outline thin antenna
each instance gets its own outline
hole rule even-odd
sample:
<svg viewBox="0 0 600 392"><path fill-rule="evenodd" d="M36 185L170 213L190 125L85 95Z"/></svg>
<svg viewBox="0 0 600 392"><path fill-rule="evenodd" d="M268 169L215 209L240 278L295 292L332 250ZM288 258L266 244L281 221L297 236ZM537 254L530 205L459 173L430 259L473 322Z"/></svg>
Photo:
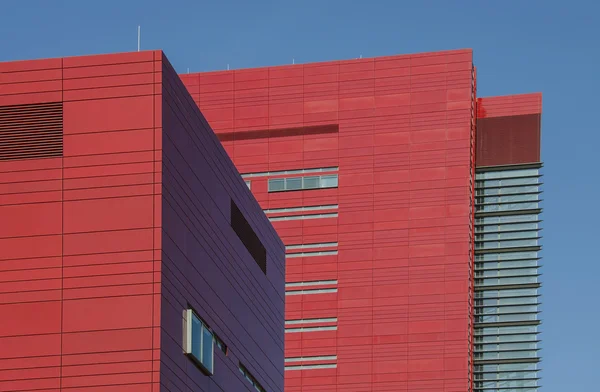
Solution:
<svg viewBox="0 0 600 392"><path fill-rule="evenodd" d="M187 69L187 72L189 75L190 71L189 66Z"/></svg>
<svg viewBox="0 0 600 392"><path fill-rule="evenodd" d="M138 31L137 46L137 50L139 53L140 49L141 35L141 27L142 26L138 25Z"/></svg>
<svg viewBox="0 0 600 392"><path fill-rule="evenodd" d="M293 59L292 64L295 64L295 60L293 57L292 61Z"/></svg>
<svg viewBox="0 0 600 392"><path fill-rule="evenodd" d="M227 64L227 70L230 70L229 64Z"/></svg>
<svg viewBox="0 0 600 392"><path fill-rule="evenodd" d="M362 59L362 53L359 58Z"/></svg>

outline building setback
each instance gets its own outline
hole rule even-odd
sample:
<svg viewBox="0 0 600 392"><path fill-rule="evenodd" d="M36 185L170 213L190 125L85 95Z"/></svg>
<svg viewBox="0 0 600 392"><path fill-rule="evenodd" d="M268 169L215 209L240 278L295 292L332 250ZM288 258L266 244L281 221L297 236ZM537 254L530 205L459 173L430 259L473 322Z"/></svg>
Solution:
<svg viewBox="0 0 600 392"><path fill-rule="evenodd" d="M0 63L0 316L0 391L140 391L284 391L284 245L252 196L228 156L161 50L144 52L31 61Z"/></svg>
<svg viewBox="0 0 600 392"><path fill-rule="evenodd" d="M537 295L538 237L541 98L540 94L478 99L471 49L441 52L180 75L192 96L219 137L249 187L286 245L286 277L285 392L328 391L534 391L537 387Z"/></svg>

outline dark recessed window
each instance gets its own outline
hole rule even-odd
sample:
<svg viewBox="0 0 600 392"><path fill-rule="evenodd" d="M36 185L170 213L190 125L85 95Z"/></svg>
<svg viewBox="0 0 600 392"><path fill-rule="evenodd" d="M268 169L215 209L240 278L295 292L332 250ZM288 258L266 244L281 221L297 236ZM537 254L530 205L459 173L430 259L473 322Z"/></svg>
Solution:
<svg viewBox="0 0 600 392"><path fill-rule="evenodd" d="M231 226L241 241L263 272L266 274L266 250L258 237L242 213L232 199L231 204Z"/></svg>

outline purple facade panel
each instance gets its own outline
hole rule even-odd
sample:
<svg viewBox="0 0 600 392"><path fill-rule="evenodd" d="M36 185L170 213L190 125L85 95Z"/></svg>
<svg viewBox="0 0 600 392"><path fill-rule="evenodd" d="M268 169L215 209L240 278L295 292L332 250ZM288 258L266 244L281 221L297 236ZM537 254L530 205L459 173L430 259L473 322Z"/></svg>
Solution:
<svg viewBox="0 0 600 392"><path fill-rule="evenodd" d="M162 114L162 248L161 357L161 391L255 391L239 370L240 362L268 391L283 391L284 337L284 246L223 148L168 61L163 56ZM189 307L193 308L228 347L227 355L215 346L214 375L206 377L182 351L182 313ZM260 268L231 226L231 200L237 205L266 250L267 259L266 275Z"/></svg>

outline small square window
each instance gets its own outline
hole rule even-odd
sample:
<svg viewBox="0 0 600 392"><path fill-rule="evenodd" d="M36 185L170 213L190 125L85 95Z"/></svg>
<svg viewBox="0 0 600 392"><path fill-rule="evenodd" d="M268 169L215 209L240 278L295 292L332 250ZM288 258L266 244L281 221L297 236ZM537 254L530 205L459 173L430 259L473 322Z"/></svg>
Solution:
<svg viewBox="0 0 600 392"><path fill-rule="evenodd" d="M297 177L293 178L287 178L285 181L285 189L288 190L297 190L302 189L302 177Z"/></svg>
<svg viewBox="0 0 600 392"><path fill-rule="evenodd" d="M330 175L326 176L321 176L320 187L323 188L338 187L338 175Z"/></svg>
<svg viewBox="0 0 600 392"><path fill-rule="evenodd" d="M283 179L270 179L268 182L268 191L270 192L279 191L283 191L285 188L285 180Z"/></svg>
<svg viewBox="0 0 600 392"><path fill-rule="evenodd" d="M315 189L319 188L319 177L315 176L311 177L304 177L303 182L304 180L304 189Z"/></svg>
<svg viewBox="0 0 600 392"><path fill-rule="evenodd" d="M183 345L184 351L200 368L204 372L209 375L213 375L214 365L214 340L213 333L190 308L184 311L184 328Z"/></svg>

